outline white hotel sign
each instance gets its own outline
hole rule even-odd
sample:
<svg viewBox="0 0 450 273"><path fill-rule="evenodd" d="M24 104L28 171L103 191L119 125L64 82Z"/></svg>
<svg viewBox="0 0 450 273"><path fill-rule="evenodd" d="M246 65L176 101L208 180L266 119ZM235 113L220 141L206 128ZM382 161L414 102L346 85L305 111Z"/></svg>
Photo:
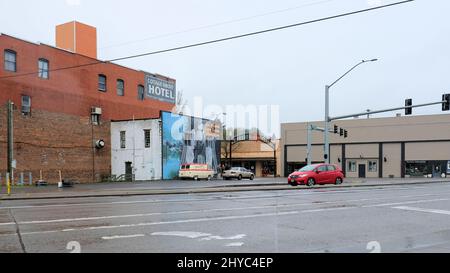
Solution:
<svg viewBox="0 0 450 273"><path fill-rule="evenodd" d="M176 85L174 82L170 82L156 77L152 75L146 75L146 79L147 97L174 104L176 103Z"/></svg>

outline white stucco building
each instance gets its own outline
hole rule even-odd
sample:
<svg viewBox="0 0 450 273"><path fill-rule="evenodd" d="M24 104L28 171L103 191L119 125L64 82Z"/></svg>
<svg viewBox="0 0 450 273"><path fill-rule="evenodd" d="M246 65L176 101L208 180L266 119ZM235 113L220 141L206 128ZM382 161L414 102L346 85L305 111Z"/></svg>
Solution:
<svg viewBox="0 0 450 273"><path fill-rule="evenodd" d="M162 156L161 145L161 123L160 119L147 119L145 120L115 121L111 123L111 164L112 174L117 176L134 174L134 180L139 181L160 180L162 177L162 164L161 160Z"/></svg>

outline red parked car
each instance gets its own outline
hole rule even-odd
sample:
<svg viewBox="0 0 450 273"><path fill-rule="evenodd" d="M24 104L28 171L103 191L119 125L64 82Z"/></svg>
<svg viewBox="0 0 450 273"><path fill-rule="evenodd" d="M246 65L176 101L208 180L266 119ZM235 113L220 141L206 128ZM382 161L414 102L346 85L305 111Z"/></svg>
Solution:
<svg viewBox="0 0 450 273"><path fill-rule="evenodd" d="M327 164L318 164L314 165L309 165L289 175L288 179L288 183L293 186L302 185L306 185L310 187L316 184L322 185L323 184L334 184L338 185L343 183L344 177L343 171L339 167L335 165Z"/></svg>

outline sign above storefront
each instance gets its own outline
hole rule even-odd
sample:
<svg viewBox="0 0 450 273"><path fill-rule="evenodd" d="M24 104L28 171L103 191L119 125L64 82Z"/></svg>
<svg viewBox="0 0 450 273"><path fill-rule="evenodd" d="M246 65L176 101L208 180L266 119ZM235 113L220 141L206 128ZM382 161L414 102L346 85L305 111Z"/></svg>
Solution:
<svg viewBox="0 0 450 273"><path fill-rule="evenodd" d="M176 83L172 82L158 78L152 75L147 74L146 79L147 97L170 103L172 104L176 104Z"/></svg>

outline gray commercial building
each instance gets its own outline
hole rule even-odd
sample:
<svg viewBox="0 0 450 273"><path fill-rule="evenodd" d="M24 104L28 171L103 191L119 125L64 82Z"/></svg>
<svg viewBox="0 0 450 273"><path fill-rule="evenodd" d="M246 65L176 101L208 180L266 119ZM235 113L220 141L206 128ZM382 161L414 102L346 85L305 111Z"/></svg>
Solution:
<svg viewBox="0 0 450 273"><path fill-rule="evenodd" d="M346 177L377 178L391 178L420 176L421 177L436 177L450 174L450 115L401 116L385 118L363 118L334 121L330 126L333 130L335 125L348 131L348 137L344 138L338 134L330 133L330 163L339 165L345 173ZM312 124L323 128L324 122L305 122L301 123L287 123L281 124L281 152L282 170L285 176L305 165L307 161L307 125ZM312 136L312 163L319 163L324 161L323 132L313 131Z"/></svg>

